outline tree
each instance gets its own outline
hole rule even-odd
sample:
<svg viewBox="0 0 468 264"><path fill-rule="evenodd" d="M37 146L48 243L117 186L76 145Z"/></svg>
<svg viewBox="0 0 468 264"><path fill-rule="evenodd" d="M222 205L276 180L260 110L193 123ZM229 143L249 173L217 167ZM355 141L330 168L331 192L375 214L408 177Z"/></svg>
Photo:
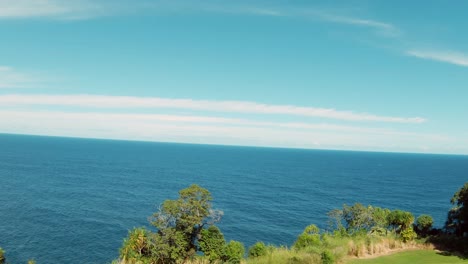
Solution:
<svg viewBox="0 0 468 264"><path fill-rule="evenodd" d="M150 219L151 224L158 230L155 232L142 228L136 228L130 232L120 251L120 260L124 263L148 263L152 264L167 263L174 263L183 262L193 257L202 247L209 255L213 253L213 257L220 252L212 250L218 250L219 246L210 243L220 243L224 249L224 238L217 227L206 230L206 227L210 226L219 221L222 215L221 211L213 210L211 204L212 198L209 191L195 184L187 188L179 191L179 198L175 200L168 200L164 201L159 210Z"/></svg>
<svg viewBox="0 0 468 264"><path fill-rule="evenodd" d="M422 214L424 215L420 215L416 220L416 222L415 227L418 234L424 236L428 234L432 228L433 222L433 218L429 215Z"/></svg>
<svg viewBox="0 0 468 264"><path fill-rule="evenodd" d="M344 228L348 234L352 234L360 231L364 231L374 233L381 233L380 230L384 230L384 233L388 225L388 216L390 213L390 209L385 209L378 207L374 207L369 205L365 206L359 203L355 203L353 206L343 205L343 209L335 209L328 213L330 219L333 226L341 233L343 233Z"/></svg>
<svg viewBox="0 0 468 264"><path fill-rule="evenodd" d="M201 236L201 232L206 225L211 225L220 220L222 213L219 211L212 210L211 206L212 197L209 191L195 184L187 188L180 191L178 200L165 200L158 212L154 214L150 223L158 229L159 240L157 244L164 243L170 246L169 251L178 258L187 259L195 255L198 250L197 241Z"/></svg>
<svg viewBox="0 0 468 264"><path fill-rule="evenodd" d="M466 182L454 195L451 199L451 203L455 206L449 211L446 224L446 229L455 233L456 235L461 236L466 232L468 232L468 182Z"/></svg>
<svg viewBox="0 0 468 264"><path fill-rule="evenodd" d="M150 232L144 228L136 228L129 232L128 238L124 240L123 246L120 250L120 258L123 263L151 263L152 253L151 243L150 238Z"/></svg>
<svg viewBox="0 0 468 264"><path fill-rule="evenodd" d="M204 255L208 257L210 261L220 260L224 253L224 248L226 243L223 235L218 227L213 225L206 229L201 230L201 237L198 242L200 250L204 253Z"/></svg>
<svg viewBox="0 0 468 264"><path fill-rule="evenodd" d="M388 221L389 225L393 227L397 232L400 232L407 229L411 226L414 221L414 217L412 213L411 212L399 210L398 209L390 212L388 216Z"/></svg>

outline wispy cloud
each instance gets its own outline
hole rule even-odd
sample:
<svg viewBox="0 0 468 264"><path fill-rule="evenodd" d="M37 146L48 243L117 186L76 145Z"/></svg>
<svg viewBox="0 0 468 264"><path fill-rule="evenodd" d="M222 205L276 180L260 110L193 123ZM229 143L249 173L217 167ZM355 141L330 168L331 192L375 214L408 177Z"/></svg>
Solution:
<svg viewBox="0 0 468 264"><path fill-rule="evenodd" d="M72 19L84 18L96 15L101 12L104 7L100 4L104 3L101 1L79 0L0 0L0 19L25 18L44 17L48 17Z"/></svg>
<svg viewBox="0 0 468 264"><path fill-rule="evenodd" d="M407 146L414 149L414 145L423 144L430 142L441 145L450 142L450 138L438 135L419 133L406 133L387 129L355 126L347 126L321 123L317 124L311 123L268 122L245 119L223 118L197 116L138 114L88 112L33 111L0 110L0 132L47 135L140 140L180 142L242 145L314 148L360 149L376 150L383 148L390 150L398 146Z"/></svg>
<svg viewBox="0 0 468 264"><path fill-rule="evenodd" d="M447 51L439 51L417 50L408 50L406 53L407 55L423 59L433 60L436 61L448 63L460 66L467 67L468 67L468 54L460 53L461 52Z"/></svg>
<svg viewBox="0 0 468 264"><path fill-rule="evenodd" d="M380 33L389 36L397 36L399 33L399 29L392 24L379 21L375 20L358 18L354 17L344 16L337 15L330 13L320 11L320 12L315 11L311 13L322 19L329 22L337 23L370 28L376 30Z"/></svg>
<svg viewBox="0 0 468 264"><path fill-rule="evenodd" d="M26 88L31 86L35 81L33 77L29 76L29 75L18 71L11 67L5 66L0 66L0 88Z"/></svg>
<svg viewBox="0 0 468 264"><path fill-rule="evenodd" d="M295 116L324 118L351 121L387 122L394 123L424 123L426 119L419 117L406 117L386 116L364 113L358 113L351 111L346 111L336 110L332 108L325 108L309 107L290 105L276 105L245 101L225 101L205 100L183 99L175 99L152 97L112 96L96 95L36 95L10 94L10 95L0 95L0 105L33 105L66 106L102 108L157 108L180 109L188 109L198 111L225 112L252 114L286 115Z"/></svg>

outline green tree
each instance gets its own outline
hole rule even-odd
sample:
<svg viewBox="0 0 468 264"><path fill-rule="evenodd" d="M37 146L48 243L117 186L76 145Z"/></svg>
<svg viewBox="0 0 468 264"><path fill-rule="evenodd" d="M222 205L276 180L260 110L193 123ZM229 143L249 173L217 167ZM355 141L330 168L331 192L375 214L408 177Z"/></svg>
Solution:
<svg viewBox="0 0 468 264"><path fill-rule="evenodd" d="M122 248L120 250L120 258L123 263L156 263L152 261L152 251L150 237L151 235L149 231L144 228L136 228L129 232L128 238L124 240Z"/></svg>
<svg viewBox="0 0 468 264"><path fill-rule="evenodd" d="M226 243L223 235L218 227L213 225L206 229L201 230L201 237L198 242L200 250L204 253L204 255L208 257L210 261L220 260L224 253L224 248Z"/></svg>
<svg viewBox="0 0 468 264"><path fill-rule="evenodd" d="M205 229L220 220L222 213L221 211L213 210L211 204L212 198L209 191L195 184L187 188L179 191L179 198L175 200L168 200L164 201L159 210L150 219L151 224L158 229L155 233L143 228L137 228L131 231L120 250L120 259L123 263L164 264L184 262L195 256L198 251L202 248L211 254L219 256L219 245L210 243L220 243L224 247L224 238L217 228L212 228L204 232Z"/></svg>
<svg viewBox="0 0 468 264"><path fill-rule="evenodd" d="M181 259L187 259L193 257L198 250L197 241L201 236L201 232L206 225L210 225L220 220L222 212L213 210L211 205L212 197L209 191L195 184L187 188L180 191L178 200L165 200L159 211L153 215L150 223L158 229L158 237L156 237L156 247L161 250L165 249L168 254L164 254L163 260L170 261ZM162 243L165 245L160 245Z"/></svg>
<svg viewBox="0 0 468 264"><path fill-rule="evenodd" d="M400 232L407 229L408 228L412 225L414 221L414 217L412 213L407 211L399 210L398 209L390 212L388 216L388 221L389 225L393 227L395 231Z"/></svg>
<svg viewBox="0 0 468 264"><path fill-rule="evenodd" d="M351 206L343 205L343 218L347 225L347 229L356 231L363 230L370 230L374 225L373 212L373 208L370 206L366 207L359 203L355 203L355 204Z"/></svg>
<svg viewBox="0 0 468 264"><path fill-rule="evenodd" d="M433 218L429 215L422 214L424 215L420 215L416 220L416 224L415 225L417 233L423 236L427 235L432 228L433 222Z"/></svg>
<svg viewBox="0 0 468 264"><path fill-rule="evenodd" d="M451 231L460 236L463 236L464 232L468 232L468 182L466 182L454 195L451 199L451 203L455 206L449 211L446 224L446 228Z"/></svg>
<svg viewBox="0 0 468 264"><path fill-rule="evenodd" d="M337 232L342 234L344 228L348 234L352 234L357 232L364 231L374 233L380 233L384 232L388 226L388 215L390 214L390 210L371 206L372 205L365 206L359 203L355 203L353 206L343 205L343 209L336 209L329 212L328 215L332 226Z"/></svg>

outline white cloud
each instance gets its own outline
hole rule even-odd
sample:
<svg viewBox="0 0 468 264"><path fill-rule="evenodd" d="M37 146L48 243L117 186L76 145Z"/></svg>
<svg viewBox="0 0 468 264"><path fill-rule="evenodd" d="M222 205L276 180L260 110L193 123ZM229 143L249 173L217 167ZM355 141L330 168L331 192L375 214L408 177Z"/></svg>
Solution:
<svg viewBox="0 0 468 264"><path fill-rule="evenodd" d="M379 33L385 36L390 37L395 37L399 35L400 31L398 28L391 24L375 20L358 18L357 17L353 17L338 15L322 11L310 11L309 13L313 16L317 17L325 21L342 24L350 25L354 26L365 27L376 30Z"/></svg>
<svg viewBox="0 0 468 264"><path fill-rule="evenodd" d="M428 142L437 147L452 140L437 135L410 133L402 133L385 129L334 125L328 124L265 122L260 122L253 120L191 116L139 114L103 113L90 112L86 113L76 112L26 111L10 111L0 110L0 132L13 133L64 136L157 141L221 144L310 148L322 147L326 148L347 149L390 150L396 146L412 148Z"/></svg>
<svg viewBox="0 0 468 264"><path fill-rule="evenodd" d="M134 108L157 108L180 109L187 109L197 111L204 111L232 113L257 114L284 115L324 118L352 121L365 121L399 123L424 123L426 119L419 117L405 117L383 116L365 113L358 113L350 111L342 111L329 108L324 108L308 107L289 105L276 105L245 101L225 101L182 99L174 99L150 97L115 96L93 95L29 95L12 94L8 95L0 95L0 106L37 105L60 106L86 107L97 108L119 108L123 109Z"/></svg>
<svg viewBox="0 0 468 264"><path fill-rule="evenodd" d="M458 52L450 51L439 51L417 50L408 50L406 53L407 55L419 58L449 63L452 64L465 67L468 67L468 54L466 54Z"/></svg>
<svg viewBox="0 0 468 264"><path fill-rule="evenodd" d="M103 10L102 1L80 0L0 0L0 19L17 18L44 17L51 17L73 19L84 18L95 15Z"/></svg>
<svg viewBox="0 0 468 264"><path fill-rule="evenodd" d="M10 67L6 66L1 66L0 64L0 88L23 88L30 87L33 82L34 84L34 79L30 76L24 73L18 71Z"/></svg>

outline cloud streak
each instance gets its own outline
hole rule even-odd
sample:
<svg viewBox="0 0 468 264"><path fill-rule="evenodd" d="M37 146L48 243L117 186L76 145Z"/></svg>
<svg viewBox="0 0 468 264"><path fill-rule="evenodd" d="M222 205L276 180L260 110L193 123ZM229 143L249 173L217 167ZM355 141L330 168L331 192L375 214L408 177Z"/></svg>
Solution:
<svg viewBox="0 0 468 264"><path fill-rule="evenodd" d="M412 146L416 144L422 144L428 141L439 144L450 142L449 138L437 135L414 133L405 133L388 129L327 124L276 122L266 122L246 119L224 118L218 118L202 116L137 114L86 112L34 111L0 110L0 131L4 133L13 133L64 136L159 141L197 143L288 147L356 149L356 147L364 149L373 149L385 147L392 148L392 144L399 146Z"/></svg>
<svg viewBox="0 0 468 264"><path fill-rule="evenodd" d="M436 51L414 50L409 50L405 53L410 56L419 58L424 59L431 60L448 63L455 65L464 67L468 67L468 54L460 53L461 52L447 51Z"/></svg>
<svg viewBox="0 0 468 264"><path fill-rule="evenodd" d="M395 123L407 123L418 124L426 122L426 119L419 117L406 117L384 116L372 114L347 111L336 110L332 108L322 108L287 105L278 105L268 104L246 101L225 101L182 99L174 99L154 97L111 96L99 95L36 95L11 94L0 96L0 106L18 106L31 105L60 106L125 109L134 108L148 108L185 109L195 111L203 111L248 114L283 115L335 119L349 121L384 122Z"/></svg>
<svg viewBox="0 0 468 264"><path fill-rule="evenodd" d="M376 30L386 36L394 37L399 34L399 29L392 24L379 21L375 20L344 16L335 15L330 13L322 12L312 12L310 13L325 21L336 23L349 25L370 28Z"/></svg>
<svg viewBox="0 0 468 264"><path fill-rule="evenodd" d="M34 82L33 78L23 73L16 70L11 67L5 66L1 66L0 64L0 88L23 88L30 87Z"/></svg>
<svg viewBox="0 0 468 264"><path fill-rule="evenodd" d="M0 0L0 19L40 18L76 19L82 19L97 16L104 15L112 9L112 5L105 5L103 1L95 0L97 1L85 0Z"/></svg>

